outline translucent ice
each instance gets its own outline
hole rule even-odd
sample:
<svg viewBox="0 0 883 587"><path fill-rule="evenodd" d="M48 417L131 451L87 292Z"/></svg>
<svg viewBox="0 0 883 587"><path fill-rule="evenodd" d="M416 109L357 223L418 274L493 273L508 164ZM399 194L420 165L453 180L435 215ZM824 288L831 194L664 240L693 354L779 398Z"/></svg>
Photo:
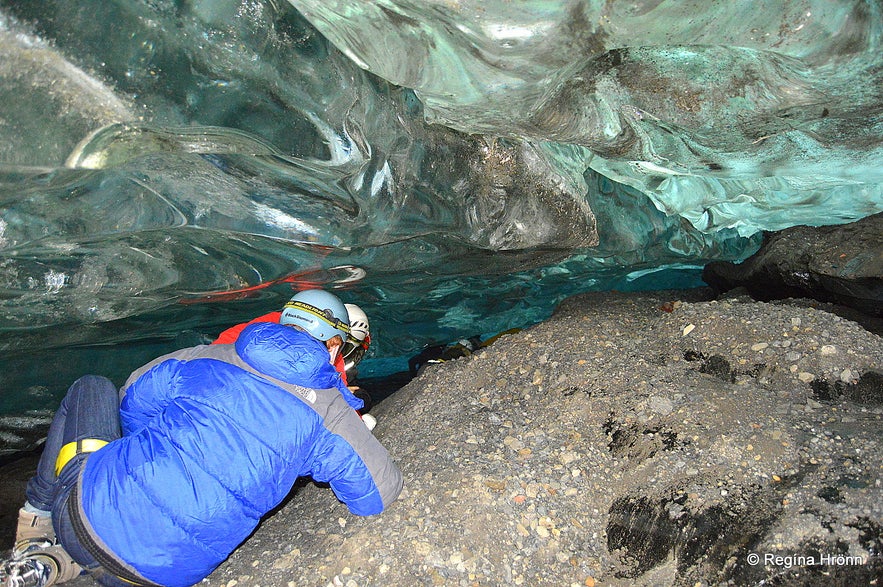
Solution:
<svg viewBox="0 0 883 587"><path fill-rule="evenodd" d="M279 307L295 288L333 286L367 311L377 332L371 358L409 354L423 345L542 320L560 298L578 291L699 285L699 270L708 260L740 260L757 249L762 230L848 222L883 210L881 11L879 1L659 2L420 0L333 1L225 0L0 0L0 349L7 355L0 376L2 390L48 385L55 393L95 361L97 343L125 348L107 368L119 374L171 346L203 342L230 324ZM48 360L59 367L49 375L41 366Z"/></svg>

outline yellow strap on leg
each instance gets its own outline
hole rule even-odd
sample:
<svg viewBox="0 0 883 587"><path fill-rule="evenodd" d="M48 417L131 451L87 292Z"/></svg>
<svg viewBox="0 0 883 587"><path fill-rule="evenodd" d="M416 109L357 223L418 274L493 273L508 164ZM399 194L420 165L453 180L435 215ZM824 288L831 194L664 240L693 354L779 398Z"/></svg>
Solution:
<svg viewBox="0 0 883 587"><path fill-rule="evenodd" d="M109 443L103 440L88 438L66 444L60 449L55 466L55 473L57 477L66 464L75 456L79 454L95 452Z"/></svg>

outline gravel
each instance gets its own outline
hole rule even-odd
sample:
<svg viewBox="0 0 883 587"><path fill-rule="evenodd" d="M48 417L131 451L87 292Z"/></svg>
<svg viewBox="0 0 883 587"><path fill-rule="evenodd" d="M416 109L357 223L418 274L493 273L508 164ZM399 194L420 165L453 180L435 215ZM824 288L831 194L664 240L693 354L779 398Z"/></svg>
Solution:
<svg viewBox="0 0 883 587"><path fill-rule="evenodd" d="M425 368L416 379L372 409L379 421L375 432L403 469L406 487L399 500L381 515L363 519L349 514L328 489L304 480L238 551L202 584L209 586L341 586L486 585L567 586L622 585L871 584L883 575L883 504L881 434L883 430L883 344L881 338L850 321L806 303L759 303L739 298L703 302L704 290L670 292L585 294L566 300L548 321L508 336L468 357ZM71 585L92 585L91 579L80 578Z"/></svg>

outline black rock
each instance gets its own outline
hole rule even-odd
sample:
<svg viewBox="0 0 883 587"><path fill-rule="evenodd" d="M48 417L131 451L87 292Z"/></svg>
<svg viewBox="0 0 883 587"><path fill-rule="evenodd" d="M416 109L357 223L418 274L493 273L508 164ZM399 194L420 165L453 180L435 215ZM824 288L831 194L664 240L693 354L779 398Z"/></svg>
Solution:
<svg viewBox="0 0 883 587"><path fill-rule="evenodd" d="M714 262L707 265L703 272L703 280L720 294L742 286L759 302L791 298L809 298L822 302L838 304L875 317L883 316L883 212L850 224L820 227L799 226L779 232L765 234L764 241L758 252L740 264L728 262Z"/></svg>

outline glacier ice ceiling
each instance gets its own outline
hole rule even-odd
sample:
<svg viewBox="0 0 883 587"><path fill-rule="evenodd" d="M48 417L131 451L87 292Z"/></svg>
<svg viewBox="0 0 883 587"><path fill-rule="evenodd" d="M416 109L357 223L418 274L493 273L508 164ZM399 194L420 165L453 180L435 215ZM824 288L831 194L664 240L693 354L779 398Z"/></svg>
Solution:
<svg viewBox="0 0 883 587"><path fill-rule="evenodd" d="M425 344L537 322L568 294L594 289L642 289L700 285L699 269L710 260L742 260L758 248L762 231L850 222L883 210L883 9L878 1L782 0L765 2L462 0L0 0L0 350L0 415L39 398L50 406L74 377L97 368L118 379L156 354L209 339L231 324L279 307L296 289L319 284L366 309L375 334L373 360L412 354Z"/></svg>

